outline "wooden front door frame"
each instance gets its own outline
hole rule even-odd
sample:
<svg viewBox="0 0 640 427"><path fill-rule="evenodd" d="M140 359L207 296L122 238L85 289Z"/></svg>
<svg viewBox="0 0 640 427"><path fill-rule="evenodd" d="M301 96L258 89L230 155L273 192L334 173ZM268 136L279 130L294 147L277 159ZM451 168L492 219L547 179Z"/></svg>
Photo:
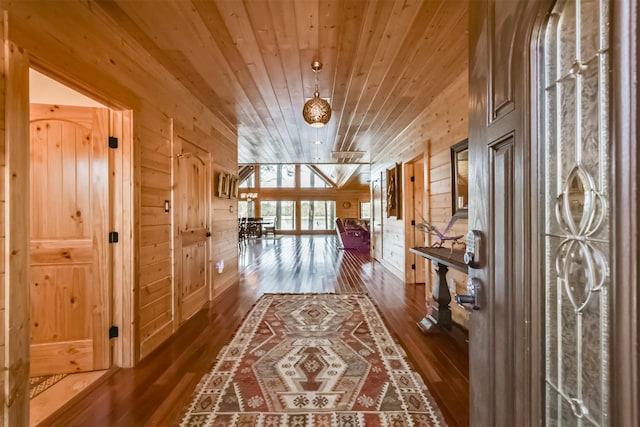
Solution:
<svg viewBox="0 0 640 427"><path fill-rule="evenodd" d="M76 88L112 108L111 129L119 139L119 149L109 154L110 196L111 224L119 233L119 243L111 248L109 278L112 282L112 294L110 303L112 324L119 327L119 337L112 341L112 366L131 367L137 360L135 324L135 303L134 280L137 255L135 251L134 202L134 154L132 112L86 90L85 86L49 69L26 51L3 37L2 65L5 75L3 91L5 108L3 116L4 130L4 155L5 165L2 175L5 206L2 224L4 236L3 283L5 297L4 350L2 385L4 390L1 401L0 417L6 425L29 425L29 324L30 314L28 273L29 253L29 221L23 220L29 216L29 152L30 148L29 113L29 69L33 67L55 78L64 84ZM8 18L5 11L2 22L2 34L6 36Z"/></svg>
<svg viewBox="0 0 640 427"><path fill-rule="evenodd" d="M28 66L74 90L80 92L106 106L110 110L109 125L109 136L117 139L117 148L108 150L109 192L109 229L118 233L118 242L109 245L109 257L108 280L110 284L110 296L109 307L112 326L118 327L118 337L111 339L111 366L126 367L133 367L139 359L139 348L136 344L138 334L135 319L135 312L137 305L137 297L135 292L136 262L139 258L135 243L137 239L134 216L137 212L135 201L135 186L137 170L135 166L133 111L94 91L81 82L68 77L62 72L57 71L37 58L29 58ZM27 91L29 81L27 77Z"/></svg>
<svg viewBox="0 0 640 427"><path fill-rule="evenodd" d="M612 190L612 252L610 302L610 329L609 360L610 374L609 419L610 425L640 425L640 411L636 403L640 400L639 375L640 314L638 282L640 278L640 269L637 263L640 238L638 234L638 189L640 185L638 163L640 155L638 148L640 114L638 108L640 89L637 84L639 55L638 44L640 33L638 22L638 7L633 0L620 0L611 4L611 88L612 170L611 174ZM537 16L531 27L523 25L520 30L529 32L515 48L530 58L524 63L529 69L529 98L523 101L530 107L520 117L526 123L521 134L515 136L531 140L525 150L529 157L521 167L530 170L527 201L533 220L521 237L530 243L531 263L528 296L530 335L521 337L527 348L527 359L522 366L526 371L520 382L514 385L512 396L527 396L521 411L516 414L519 425L540 425L545 423L544 401L543 318L544 298L539 286L540 242L540 229L535 220L540 204L539 197L537 115L537 46L553 1L539 0L536 7ZM493 417L492 410L487 410L496 400L491 392L483 394L484 387L471 367L471 425L484 425ZM487 122L487 116L480 117L476 114L475 121L470 119L470 135L474 134L477 140L486 140L482 130ZM471 59L477 43L483 48L486 38L475 38L481 29L473 19L483 20L471 13ZM470 363L476 363L484 356L474 348L472 338ZM482 227L482 223L470 218L469 228ZM492 280L481 271L471 275L484 280ZM485 367L486 359L474 369ZM474 70L472 60L469 67ZM476 322L472 315L471 323Z"/></svg>
<svg viewBox="0 0 640 427"><path fill-rule="evenodd" d="M610 393L610 415L611 425L640 425L640 388L639 384L640 372L640 294L639 290L640 270L638 263L639 232L638 191L640 184L638 165L640 153L637 145L640 140L640 112L638 106L640 91L638 80L640 53L637 42L640 38L639 8L636 0L622 0L612 2L611 46L613 65L610 94L612 115L611 127L613 144L612 165L612 184L613 198L612 217L613 255L611 273L612 288L611 292Z"/></svg>

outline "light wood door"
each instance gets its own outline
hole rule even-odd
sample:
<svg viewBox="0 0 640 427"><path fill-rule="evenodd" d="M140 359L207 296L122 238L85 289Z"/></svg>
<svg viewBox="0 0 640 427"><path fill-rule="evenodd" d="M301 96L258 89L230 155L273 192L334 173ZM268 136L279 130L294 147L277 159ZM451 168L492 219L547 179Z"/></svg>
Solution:
<svg viewBox="0 0 640 427"><path fill-rule="evenodd" d="M383 251L383 201L384 193L382 190L384 183L383 179L385 175L383 171L376 180L372 182L372 222L371 220L372 237L371 242L373 246L372 252L375 259L381 260Z"/></svg>
<svg viewBox="0 0 640 427"><path fill-rule="evenodd" d="M194 315L208 301L210 296L208 267L209 251L209 238L210 234L209 219L212 175L210 154L197 146L180 138L180 153L177 159L177 180L176 186L177 224L177 253L179 257L178 289L177 296L178 319L180 323Z"/></svg>
<svg viewBox="0 0 640 427"><path fill-rule="evenodd" d="M108 238L108 109L103 109L32 104L30 111L31 128L30 225L31 376L38 375L107 369L111 363L108 333L109 321Z"/></svg>
<svg viewBox="0 0 640 427"><path fill-rule="evenodd" d="M410 242L410 247L425 247L425 233L417 228L415 224L421 223L426 215L424 204L424 197L425 193L424 180L424 162L420 160L407 164L405 174L411 174L405 184L406 188L410 188L412 195L408 197L412 205L407 210L406 222L408 227L408 232L407 241ZM413 265L412 272L409 282L423 284L426 282L426 262L425 258L409 252L409 248L406 248L406 257L411 260L411 264ZM414 225L410 224L413 219Z"/></svg>

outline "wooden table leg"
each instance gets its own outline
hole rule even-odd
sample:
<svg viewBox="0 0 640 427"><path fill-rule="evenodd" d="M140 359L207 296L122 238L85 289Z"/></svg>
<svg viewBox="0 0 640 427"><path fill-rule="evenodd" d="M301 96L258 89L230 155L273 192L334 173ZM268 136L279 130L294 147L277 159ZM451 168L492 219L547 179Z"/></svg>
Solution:
<svg viewBox="0 0 640 427"><path fill-rule="evenodd" d="M425 333L431 333L438 332L439 328L451 328L451 311L449 305L451 301L451 296L448 288L446 275L448 271L447 266L434 262L435 271L437 272L437 276L432 297L433 300L430 311L421 321L417 323L420 330Z"/></svg>

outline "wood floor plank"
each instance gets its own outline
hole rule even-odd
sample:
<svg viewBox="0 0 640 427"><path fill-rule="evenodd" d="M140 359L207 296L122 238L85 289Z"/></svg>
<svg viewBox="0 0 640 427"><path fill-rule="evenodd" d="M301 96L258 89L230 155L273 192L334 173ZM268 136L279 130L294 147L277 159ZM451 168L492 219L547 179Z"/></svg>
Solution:
<svg viewBox="0 0 640 427"><path fill-rule="evenodd" d="M469 425L468 352L445 335L424 336L415 325L425 314L425 294L423 285L406 285L391 273L366 255L338 249L334 235L316 236L284 236L277 239L251 239L239 255L241 281L226 291L183 325L176 334L134 368L120 369L86 396L69 406L54 419L47 420L41 425L60 426L132 426L173 425L180 419L200 378L213 366L216 355L231 339L244 316L263 293L322 293L326 292L349 293L369 293L381 312L390 330L405 350L412 366L421 374L450 427Z"/></svg>

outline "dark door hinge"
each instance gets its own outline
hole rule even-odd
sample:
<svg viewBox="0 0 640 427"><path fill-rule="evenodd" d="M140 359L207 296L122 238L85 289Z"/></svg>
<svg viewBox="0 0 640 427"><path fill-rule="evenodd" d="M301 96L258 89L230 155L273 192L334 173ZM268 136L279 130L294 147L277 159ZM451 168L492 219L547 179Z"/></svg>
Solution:
<svg viewBox="0 0 640 427"><path fill-rule="evenodd" d="M116 338L119 336L119 328L116 326L111 326L109 329L109 339Z"/></svg>
<svg viewBox="0 0 640 427"><path fill-rule="evenodd" d="M410 178L410 182L415 182L415 176L411 176Z"/></svg>
<svg viewBox="0 0 640 427"><path fill-rule="evenodd" d="M411 225L414 226L416 225L415 220L411 220Z"/></svg>
<svg viewBox="0 0 640 427"><path fill-rule="evenodd" d="M416 264L412 264L411 267L412 270L416 270Z"/></svg>
<svg viewBox="0 0 640 427"><path fill-rule="evenodd" d="M119 237L118 232L112 231L113 232L109 232L109 243L117 243Z"/></svg>
<svg viewBox="0 0 640 427"><path fill-rule="evenodd" d="M118 138L113 136L109 136L108 138L108 142L109 148L115 149L118 148Z"/></svg>

